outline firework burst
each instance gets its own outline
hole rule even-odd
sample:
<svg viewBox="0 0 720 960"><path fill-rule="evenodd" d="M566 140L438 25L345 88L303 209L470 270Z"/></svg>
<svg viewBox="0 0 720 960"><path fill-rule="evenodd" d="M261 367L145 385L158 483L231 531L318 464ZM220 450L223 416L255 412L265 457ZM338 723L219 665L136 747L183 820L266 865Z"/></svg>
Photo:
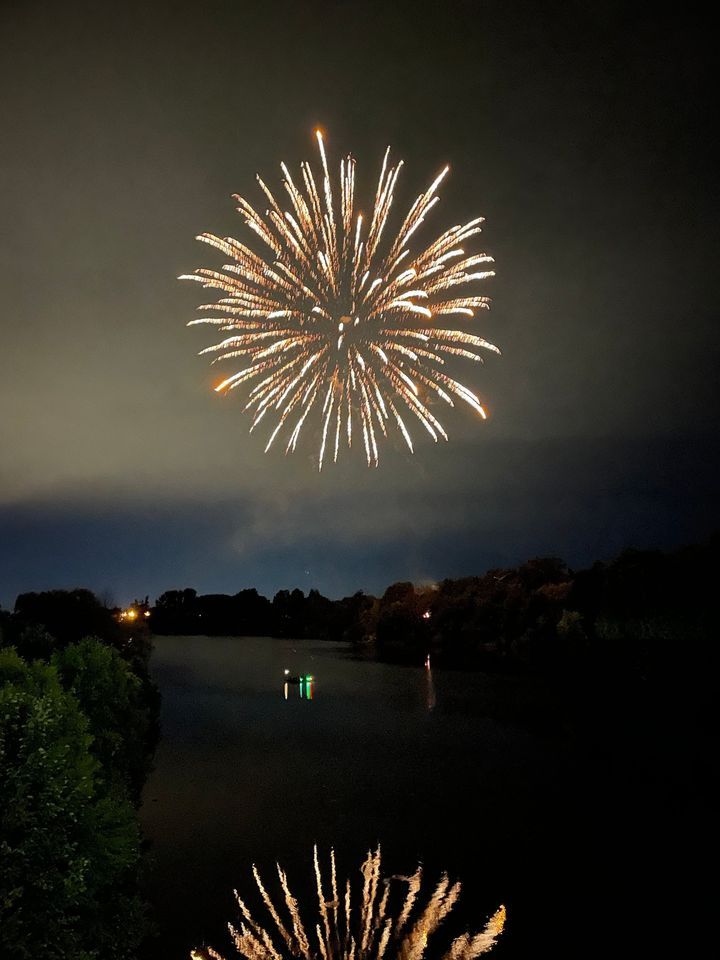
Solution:
<svg viewBox="0 0 720 960"><path fill-rule="evenodd" d="M422 870L419 866L412 876L381 877L381 850L369 851L361 868L362 890L360 902L354 907L350 880L339 889L334 854L331 850L329 884L324 883L315 847L314 862L318 907L318 915L314 931L307 931L301 918L298 903L290 890L285 872L278 865L277 870L287 916L283 921L255 866L253 872L260 895L273 923L271 933L255 920L243 900L235 893L242 919L237 927L229 923L229 930L238 953L247 960L379 960L387 955L401 960L422 960L429 939L453 908L460 894L460 882L451 883L445 874L424 903L421 894ZM502 932L505 922L505 908L501 906L478 934L463 934L452 941L442 960L472 960L491 949ZM191 951L192 960L223 960L222 956L212 948ZM390 887L394 884L405 890L394 913L391 905L394 901Z"/></svg>
<svg viewBox="0 0 720 960"><path fill-rule="evenodd" d="M331 179L322 134L316 133L322 170L319 182L307 162L302 163L297 183L281 163L289 209L285 209L258 175L257 180L268 204L263 217L242 196L234 196L246 224L264 244L263 256L233 238L204 233L197 237L231 259L220 271L202 268L181 277L221 291L221 299L198 308L205 314L190 323L215 325L225 337L200 352L215 354L213 362L237 360L241 368L214 387L220 394L245 385L251 432L264 420L271 426L266 452L284 429L287 452L294 451L310 413L319 415L319 469L330 454L336 462L341 445L360 434L369 466L378 464L378 442L395 426L412 452L413 443L408 423L418 421L435 441L448 435L431 407L436 399L452 406L460 399L485 419L485 411L477 395L447 372L447 361L457 357L480 362L485 349L499 353L498 348L474 333L445 327L451 317L471 321L478 309L488 308L488 298L469 291L469 285L493 275L488 254L466 252L465 243L481 231L482 217L449 229L428 246L413 254L409 243L439 199L436 192L449 170L447 166L415 201L393 237L387 227L402 161L390 164L390 147L385 153L371 214L367 220L356 210L354 157L342 158L336 184Z"/></svg>

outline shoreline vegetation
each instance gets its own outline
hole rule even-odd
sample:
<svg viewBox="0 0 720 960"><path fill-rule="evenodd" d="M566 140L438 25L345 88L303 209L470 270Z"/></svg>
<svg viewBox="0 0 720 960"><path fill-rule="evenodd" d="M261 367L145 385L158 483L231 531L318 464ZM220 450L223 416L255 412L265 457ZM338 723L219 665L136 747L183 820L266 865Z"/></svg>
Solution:
<svg viewBox="0 0 720 960"><path fill-rule="evenodd" d="M141 891L146 849L138 818L142 789L150 771L159 734L159 692L149 676L150 640L147 630L127 631L89 590L20 595L13 614L0 612L0 955L26 960L132 960L151 931L150 912Z"/></svg>
<svg viewBox="0 0 720 960"><path fill-rule="evenodd" d="M148 597L123 610L111 607L86 589L19 594L13 612L0 610L0 952L24 960L131 960L152 945L151 909L141 894L147 849L137 814L159 736L160 693L149 675L153 635L244 636L326 640L350 644L357 656L422 666L429 654L436 666L541 678L550 691L557 720L579 718L584 731L604 743L609 722L632 744L634 727L643 728L643 752L651 742L657 717L673 715L673 736L700 758L709 724L711 678L710 653L718 619L714 594L720 571L720 534L704 543L670 552L627 550L611 562L574 572L558 558L533 559L516 567L428 585L393 583L379 598L360 592L336 601L315 591L281 590L270 600L251 588L232 595L199 595L192 588L164 592L151 607ZM698 761L687 774L705 781L705 763Z"/></svg>
<svg viewBox="0 0 720 960"><path fill-rule="evenodd" d="M705 542L671 552L626 550L610 563L597 563L585 570L574 571L558 558L537 558L513 568L491 570L482 576L451 579L420 586L407 582L392 583L379 598L360 592L339 600L329 600L317 591L281 590L270 600L251 588L233 594L199 594L192 588L163 592L152 608L147 601L133 605L139 616L146 615L154 635L266 636L351 642L362 656L421 665L430 653L433 665L516 673L554 673L558 671L600 671L644 679L686 666L701 671L709 659L711 638L716 632L717 616L713 593L720 574L720 534Z"/></svg>

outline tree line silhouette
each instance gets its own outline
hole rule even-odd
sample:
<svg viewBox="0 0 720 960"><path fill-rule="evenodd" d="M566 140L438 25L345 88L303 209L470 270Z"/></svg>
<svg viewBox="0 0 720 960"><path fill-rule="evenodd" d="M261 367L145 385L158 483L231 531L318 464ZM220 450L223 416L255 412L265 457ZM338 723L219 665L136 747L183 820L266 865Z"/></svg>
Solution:
<svg viewBox="0 0 720 960"><path fill-rule="evenodd" d="M531 670L603 662L642 674L672 664L673 659L690 655L702 662L709 649L708 641L717 623L713 593L720 573L720 535L705 542L667 553L653 550L626 550L612 561L574 572L558 558L533 559L516 567L491 570L482 575L418 586L406 581L390 585L379 598L362 592L334 601L315 591L281 590L270 600L251 588L233 594L198 594L192 588L164 592L151 609L150 623L153 633L177 635L242 635L324 639L353 642L382 658L419 663L430 653L438 664Z"/></svg>

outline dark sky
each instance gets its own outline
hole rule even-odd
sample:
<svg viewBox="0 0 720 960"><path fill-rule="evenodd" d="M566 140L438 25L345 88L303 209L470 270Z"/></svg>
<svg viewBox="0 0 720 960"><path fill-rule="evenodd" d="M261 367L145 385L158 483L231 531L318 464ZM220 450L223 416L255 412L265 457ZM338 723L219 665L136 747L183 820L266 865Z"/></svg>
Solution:
<svg viewBox="0 0 720 960"><path fill-rule="evenodd" d="M720 524L716 477L720 461L715 400L720 366L718 192L712 93L716 82L714 29L688 6L469 0L428 5L382 2L36 3L4 0L0 17L0 277L3 299L0 363L0 601L10 605L19 590L86 585L122 600L191 584L204 591L316 586L333 597L360 588L379 590L391 581L471 574L540 554L561 555L578 566L629 546L668 546L702 537ZM192 239L199 231L245 234L228 195L237 191L257 200L254 173L279 181L279 163L313 159L312 130L321 123L333 157L352 149L364 174L374 178L387 142L406 160L400 200L409 202L447 161L453 167L427 235L482 213L487 219L482 246L496 258L497 277L486 287L494 307L478 319L478 329L504 351L468 373L492 414L485 425L459 410L448 418L449 444L421 443L414 457L387 446L379 470L367 470L359 450L318 476L312 435L293 457L263 453L263 437L248 435L239 397L222 399L209 390L214 373L196 352L209 342L207 329L184 327L201 301L199 286L177 283L177 274L223 262Z"/></svg>

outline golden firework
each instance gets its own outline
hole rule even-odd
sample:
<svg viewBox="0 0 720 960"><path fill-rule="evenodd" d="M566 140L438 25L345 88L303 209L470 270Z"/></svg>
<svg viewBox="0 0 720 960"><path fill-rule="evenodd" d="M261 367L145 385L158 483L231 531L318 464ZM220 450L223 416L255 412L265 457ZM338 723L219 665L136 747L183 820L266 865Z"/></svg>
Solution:
<svg viewBox="0 0 720 960"><path fill-rule="evenodd" d="M452 227L418 253L411 252L410 240L438 201L437 191L449 168L445 167L413 204L394 237L386 229L403 160L391 165L389 146L384 157L371 214L367 221L355 207L355 160L350 154L341 160L338 183L331 180L322 134L316 131L322 170L320 189L310 164L302 162L297 184L284 162L281 166L290 209L285 209L258 175L257 180L268 204L264 217L244 198L234 195L246 224L264 244L264 256L234 238L203 233L197 237L231 258L220 271L202 268L181 277L221 291L219 301L198 308L205 314L189 324L212 324L227 336L201 352L217 354L213 362L241 359L241 368L214 387L220 393L248 384L245 408L252 416L251 433L266 417L272 427L266 452L284 427L287 434L286 452L293 452L310 413L319 414L319 470L331 449L335 462L342 442L350 445L359 429L368 465L378 464L378 439L394 424L412 452L413 444L406 418L417 419L435 441L448 435L429 405L435 397L452 407L459 398L485 419L486 413L477 395L447 372L447 362L455 357L482 362L482 350L500 351L476 333L444 327L450 317L472 320L477 309L488 308L489 298L468 291L468 285L492 276L490 255L466 252L465 243L481 231L482 217Z"/></svg>
<svg viewBox="0 0 720 960"><path fill-rule="evenodd" d="M243 900L235 893L242 919L237 926L229 923L229 930L238 953L247 960L285 960L292 957L301 960L380 960L387 955L402 960L422 960L430 938L453 908L460 894L460 882L451 883L444 874L425 903L421 897L422 868L418 867L412 876L381 877L381 850L369 851L361 868L362 889L360 902L354 907L350 880L339 889L334 853L330 856L330 883L324 885L316 847L314 848L314 865L319 914L313 930L307 931L301 918L298 902L291 893L285 873L278 864L277 869L287 917L283 920L254 866L253 873L263 902L273 922L271 931L256 921ZM442 960L472 960L491 949L502 932L506 916L505 908L501 905L478 934L464 934L453 939ZM212 948L191 951L191 958L223 960L222 956ZM393 883L405 889L395 916L391 907L391 887Z"/></svg>

